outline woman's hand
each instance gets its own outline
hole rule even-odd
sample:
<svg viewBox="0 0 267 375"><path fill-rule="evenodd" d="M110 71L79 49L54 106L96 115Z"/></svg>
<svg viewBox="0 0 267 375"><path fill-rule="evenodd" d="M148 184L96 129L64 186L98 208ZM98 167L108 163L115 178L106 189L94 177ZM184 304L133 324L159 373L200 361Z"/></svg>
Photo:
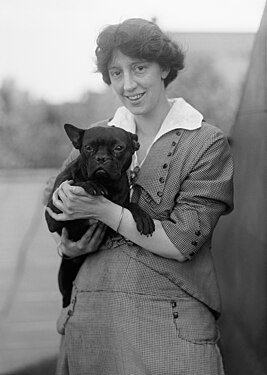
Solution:
<svg viewBox="0 0 267 375"><path fill-rule="evenodd" d="M102 197L89 195L82 187L77 186L73 186L73 181L65 181L54 191L52 198L54 206L58 208L62 213L57 214L48 207L46 209L52 218L58 221L63 221L79 219L84 218L88 218L99 219L96 214L97 203Z"/></svg>
<svg viewBox="0 0 267 375"><path fill-rule="evenodd" d="M86 254L92 253L97 251L103 239L106 232L106 225L100 222L93 220L91 220L90 226L86 233L85 233L81 239L76 242L72 242L68 237L68 233L65 227L62 231L61 239L58 245L58 252L60 252L64 255L71 258Z"/></svg>

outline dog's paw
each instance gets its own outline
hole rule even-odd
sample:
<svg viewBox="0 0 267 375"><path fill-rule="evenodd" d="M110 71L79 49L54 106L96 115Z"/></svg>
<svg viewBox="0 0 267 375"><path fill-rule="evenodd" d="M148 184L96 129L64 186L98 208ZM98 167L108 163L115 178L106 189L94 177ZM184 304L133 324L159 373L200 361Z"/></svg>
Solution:
<svg viewBox="0 0 267 375"><path fill-rule="evenodd" d="M107 189L103 186L99 184L97 184L91 181L86 181L88 182L80 183L79 186L83 187L86 192L91 195L108 195L108 193Z"/></svg>
<svg viewBox="0 0 267 375"><path fill-rule="evenodd" d="M153 219L147 214L140 216L136 219L136 223L138 231L142 234L147 236L151 236L155 229L155 225Z"/></svg>
<svg viewBox="0 0 267 375"><path fill-rule="evenodd" d="M140 233L147 236L151 236L155 229L155 225L153 220L150 215L143 210L138 205L131 203L129 208L132 213L134 219L136 223L137 229Z"/></svg>

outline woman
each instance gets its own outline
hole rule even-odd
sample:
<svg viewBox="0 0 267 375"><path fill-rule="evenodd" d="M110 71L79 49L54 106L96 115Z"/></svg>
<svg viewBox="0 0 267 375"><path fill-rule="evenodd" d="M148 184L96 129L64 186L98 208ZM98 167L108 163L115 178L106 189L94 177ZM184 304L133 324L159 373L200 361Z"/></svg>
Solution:
<svg viewBox="0 0 267 375"><path fill-rule="evenodd" d="M167 98L165 89L183 67L184 55L177 45L166 36L154 23L139 19L129 19L117 25L108 26L99 35L96 48L97 66L105 82L111 86L123 104L108 123L138 134L140 145L131 167L133 179L132 200L136 202L153 217L156 229L151 237L140 235L130 212L102 197L90 197L82 188L72 186L70 181L64 183L54 192L53 203L63 212L59 214L49 213L57 220L85 218L97 221L78 243L69 242L66 231L62 235L59 247L64 256L74 257L84 253L89 253L74 283L72 301L63 323L65 330L58 365L57 374L146 375L166 374L215 375L224 373L221 356L217 346L218 334L216 319L220 314L220 300L211 252L211 241L212 233L220 216L232 210L232 178L233 168L228 144L221 131L205 122L202 115L181 98L171 100ZM120 238L100 246L106 225L121 234Z"/></svg>

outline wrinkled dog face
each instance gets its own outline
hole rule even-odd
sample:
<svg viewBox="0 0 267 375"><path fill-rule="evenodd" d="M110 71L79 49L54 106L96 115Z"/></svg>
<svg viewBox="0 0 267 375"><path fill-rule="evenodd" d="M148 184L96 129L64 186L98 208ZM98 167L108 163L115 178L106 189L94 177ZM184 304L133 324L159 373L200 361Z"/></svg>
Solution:
<svg viewBox="0 0 267 375"><path fill-rule="evenodd" d="M103 128L99 133L99 129L94 128L89 131L85 132L82 143L81 153L83 165L86 171L88 178L106 179L104 178L115 180L121 176L122 169L125 170L125 164L129 165L132 155L129 145L129 140L126 134L122 133L118 134L118 131L114 131L114 129Z"/></svg>
<svg viewBox="0 0 267 375"><path fill-rule="evenodd" d="M115 181L120 178L121 174L129 168L133 154L139 147L137 140L137 136L120 128L108 126L98 126L85 130L77 128L72 125L66 124L65 129L74 146L75 147L80 150L81 158L81 167L84 175L89 179L103 180L107 179Z"/></svg>

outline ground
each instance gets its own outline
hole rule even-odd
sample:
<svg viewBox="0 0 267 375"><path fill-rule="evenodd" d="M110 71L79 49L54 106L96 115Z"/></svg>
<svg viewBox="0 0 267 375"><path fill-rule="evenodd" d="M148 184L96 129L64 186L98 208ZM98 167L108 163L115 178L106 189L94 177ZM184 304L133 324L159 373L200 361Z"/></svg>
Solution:
<svg viewBox="0 0 267 375"><path fill-rule="evenodd" d="M44 209L42 205L42 191L48 176L56 172L49 170L16 170L6 171L0 170L0 179L0 290L1 294L0 305L0 374L41 374L41 363L47 365L52 371L58 351L60 337L57 333L55 324L60 307L61 300L57 285L57 272L60 261L56 251L56 246L48 231L44 218ZM21 372L21 368L29 367L28 371ZM45 375L49 375L47 370Z"/></svg>

